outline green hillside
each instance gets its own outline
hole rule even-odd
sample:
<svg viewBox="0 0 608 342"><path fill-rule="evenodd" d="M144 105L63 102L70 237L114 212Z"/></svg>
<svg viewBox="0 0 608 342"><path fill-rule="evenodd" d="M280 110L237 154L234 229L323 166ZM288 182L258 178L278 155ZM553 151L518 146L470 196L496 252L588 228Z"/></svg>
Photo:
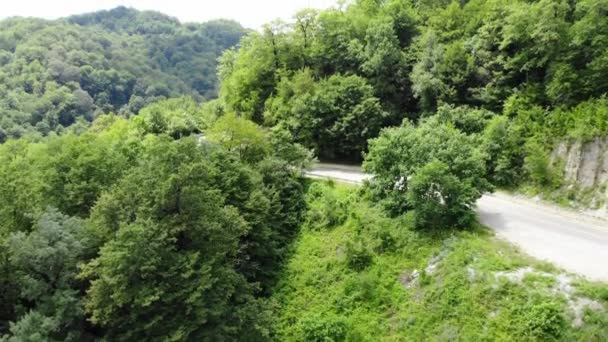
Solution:
<svg viewBox="0 0 608 342"><path fill-rule="evenodd" d="M482 0L459 1L437 0L359 0L337 8L320 11L306 10L296 14L291 22L272 22L261 32L253 32L243 39L240 49L224 53L220 67L222 97L228 108L268 127L280 127L291 132L294 140L314 149L322 159L360 161L368 148L368 139L377 137L383 127L400 125L405 119L415 124L429 117L438 116L465 133L477 135L486 155L486 167L490 180L498 186L511 187L526 184L549 189L561 186L561 166L549 156L557 143L574 139L587 141L608 136L608 106L605 98L608 88L605 75L608 71L608 3L604 0L563 1L559 0L522 1Z"/></svg>
<svg viewBox="0 0 608 342"><path fill-rule="evenodd" d="M361 196L356 188L315 181L307 192L308 209L301 232L293 246L293 251L271 300L275 309L273 338L278 341L587 341L602 341L608 333L608 315L604 309L608 303L608 288L563 273L548 264L531 260L515 248L496 238L480 226L464 231L442 231L416 230L413 213L397 218L387 217L383 210Z"/></svg>
<svg viewBox="0 0 608 342"><path fill-rule="evenodd" d="M190 95L200 100L214 98L217 93L216 60L225 49L234 46L246 32L237 22L219 20L201 24L182 24L175 19L156 12L143 12L123 7L52 21L30 18L9 18L0 22L0 141L25 135L36 136L62 131L75 123L82 126L100 113L117 112L127 115L138 112L144 105L163 98Z"/></svg>
<svg viewBox="0 0 608 342"><path fill-rule="evenodd" d="M183 23L162 14L122 7L50 21L32 18L11 18L0 21L0 342L104 341L605 341L608 334L608 285L590 281L529 257L479 224L475 204L485 194L499 188L544 195L563 204L606 207L608 196L608 0L346 0L327 10L305 9L287 21L276 20L257 31L246 31L236 22ZM316 159L360 164L374 177L357 188L305 178L304 170Z"/></svg>

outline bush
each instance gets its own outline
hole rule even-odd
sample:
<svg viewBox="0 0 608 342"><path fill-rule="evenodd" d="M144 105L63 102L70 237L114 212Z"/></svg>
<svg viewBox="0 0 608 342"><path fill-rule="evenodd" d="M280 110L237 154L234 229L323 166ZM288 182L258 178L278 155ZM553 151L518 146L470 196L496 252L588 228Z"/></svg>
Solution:
<svg viewBox="0 0 608 342"><path fill-rule="evenodd" d="M341 341L345 340L346 335L348 331L348 326L345 319L332 314L316 314L303 318L300 324L304 339L302 340L312 342L320 342Z"/></svg>
<svg viewBox="0 0 608 342"><path fill-rule="evenodd" d="M334 191L331 191L332 183L329 185L317 182L312 184L307 195L307 201L309 204L306 216L306 225L311 229L332 228L344 223L347 217L346 204L336 195Z"/></svg>
<svg viewBox="0 0 608 342"><path fill-rule="evenodd" d="M364 169L375 176L369 188L374 198L380 199L391 214L398 215L412 209L421 209L418 220L419 224L436 223L461 226L470 222L473 206L477 199L481 197L484 191L491 190L491 186L485 177L485 165L483 155L478 149L476 141L449 124L444 124L434 117L421 123L417 128L407 123L401 127L385 129L379 137L370 141L370 151L365 160ZM437 191L437 185L444 194L440 196L429 192ZM449 215L444 218L432 218L434 215ZM427 202L432 198L434 202Z"/></svg>
<svg viewBox="0 0 608 342"><path fill-rule="evenodd" d="M421 168L408 184L407 199L411 207L415 208L415 227L420 228L438 228L454 226L459 227L465 227L471 224L475 217L472 210L477 198L475 191L470 184L452 174L445 163L435 160Z"/></svg>
<svg viewBox="0 0 608 342"><path fill-rule="evenodd" d="M355 271L361 271L371 265L373 261L373 256L372 252L368 249L366 245L359 237L354 240L348 241L346 245L346 258L348 267Z"/></svg>
<svg viewBox="0 0 608 342"><path fill-rule="evenodd" d="M489 121L495 114L492 112L482 109L473 108L466 106L455 107L450 105L442 105L437 110L436 116L438 116L440 120L446 123L451 123L458 129L467 134L481 133L485 128Z"/></svg>
<svg viewBox="0 0 608 342"><path fill-rule="evenodd" d="M520 132L520 128L512 124L506 116L495 116L488 124L482 135L482 149L486 158L486 162L487 178L494 184L502 186L509 186L514 185L522 180L522 170L525 156L521 148L524 140Z"/></svg>
<svg viewBox="0 0 608 342"><path fill-rule="evenodd" d="M562 314L562 308L557 303L551 302L544 302L546 303L535 304L527 310L523 318L525 323L525 335L530 338L547 341L559 339L564 329L566 322Z"/></svg>
<svg viewBox="0 0 608 342"><path fill-rule="evenodd" d="M551 164L550 158L548 153L538 142L530 141L526 146L527 155L525 158L525 162L524 167L528 174L531 181L536 185L541 187L558 188L561 184L562 176L557 167Z"/></svg>

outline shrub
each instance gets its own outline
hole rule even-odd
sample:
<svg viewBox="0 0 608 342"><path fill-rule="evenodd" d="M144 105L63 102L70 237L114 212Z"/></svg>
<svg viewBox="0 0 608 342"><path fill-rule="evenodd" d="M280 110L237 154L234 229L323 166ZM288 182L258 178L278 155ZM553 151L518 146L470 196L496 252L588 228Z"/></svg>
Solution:
<svg viewBox="0 0 608 342"><path fill-rule="evenodd" d="M562 308L557 303L551 302L544 302L546 303L535 304L527 310L524 317L525 335L530 338L541 340L556 340L560 337L565 326L566 322L562 314Z"/></svg>
<svg viewBox="0 0 608 342"><path fill-rule="evenodd" d="M551 164L550 158L548 153L537 141L530 141L526 146L526 151L527 155L525 158L524 167L528 174L531 181L537 186L555 188L559 187L561 182L562 176L558 170L558 168Z"/></svg>
<svg viewBox="0 0 608 342"><path fill-rule="evenodd" d="M372 252L368 249L366 245L359 237L354 240L347 241L346 248L346 258L348 267L355 271L361 271L371 265L373 261L373 256Z"/></svg>
<svg viewBox="0 0 608 342"><path fill-rule="evenodd" d="M415 209L415 227L420 228L437 228L453 226L465 227L472 223L474 216L472 209L477 198L475 191L467 181L460 179L451 173L448 166L443 162L435 160L421 168L409 183L407 194L408 203Z"/></svg>
<svg viewBox="0 0 608 342"><path fill-rule="evenodd" d="M488 124L482 135L482 149L486 158L486 162L487 178L494 184L502 186L509 186L514 185L521 181L522 171L525 156L521 148L524 141L518 126L512 124L506 116L495 116Z"/></svg>
<svg viewBox="0 0 608 342"><path fill-rule="evenodd" d="M311 229L332 228L344 223L347 217L346 204L329 188L333 186L320 183L313 183L307 195L307 201L309 205L306 217L307 226Z"/></svg>
<svg viewBox="0 0 608 342"><path fill-rule="evenodd" d="M345 340L346 335L348 331L348 326L345 319L332 314L314 314L301 319L300 326L303 336L303 340L311 342L320 342L341 341Z"/></svg>
<svg viewBox="0 0 608 342"><path fill-rule="evenodd" d="M372 196L383 201L386 208L395 216L410 210L417 209L420 205L419 224L434 223L429 221L433 215L450 215L445 218L437 218L442 224L453 225L464 225L470 221L474 202L486 191L492 188L485 176L485 166L484 159L474 139L448 124L442 124L438 119L432 118L425 121L417 127L407 123L401 127L384 130L380 137L370 141L370 151L366 158L364 165L365 170L375 175L370 187ZM435 192L439 190L445 193L438 196ZM439 183L433 178L440 177Z"/></svg>

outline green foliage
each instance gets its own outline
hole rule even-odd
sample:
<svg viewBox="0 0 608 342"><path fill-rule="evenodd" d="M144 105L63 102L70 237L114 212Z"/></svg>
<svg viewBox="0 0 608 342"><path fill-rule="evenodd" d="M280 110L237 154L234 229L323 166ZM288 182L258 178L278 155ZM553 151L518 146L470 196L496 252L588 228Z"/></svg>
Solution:
<svg viewBox="0 0 608 342"><path fill-rule="evenodd" d="M305 71L289 79L285 79L280 82L281 89L278 96L269 100L266 118L271 122L277 122L292 133L295 141L309 147L313 147L321 158L354 160L359 160L361 152L367 150L367 140L377 135L386 120L388 115L382 108L379 101L373 94L373 88L362 77L336 75L315 84L310 84L309 72Z"/></svg>
<svg viewBox="0 0 608 342"><path fill-rule="evenodd" d="M331 228L341 224L346 220L346 210L347 204L326 187L318 183L313 183L308 190L306 198L308 203L306 217L307 226L311 229Z"/></svg>
<svg viewBox="0 0 608 342"><path fill-rule="evenodd" d="M81 299L82 295L76 277L78 273L78 265L82 259L87 244L82 235L84 223L80 220L67 217L54 210L47 210L40 218L30 233L17 232L10 235L8 241L10 267L15 273L15 284L19 289L19 298L24 305L18 309L23 315L18 321L11 323L10 330L12 336L8 341L32 341L55 340L78 341L87 336L83 330L84 310Z"/></svg>
<svg viewBox="0 0 608 342"><path fill-rule="evenodd" d="M482 109L463 106L456 107L449 105L442 105L437 110L436 115L441 122L451 123L459 130L468 135L480 133L484 130L494 116L493 112Z"/></svg>
<svg viewBox="0 0 608 342"><path fill-rule="evenodd" d="M118 339L229 340L244 335L253 340L265 340L268 335L269 307L264 298L275 284L290 243L299 229L305 211L304 192L297 167L305 163L306 152L283 161L280 156L300 148L287 140L281 142L284 151L275 151L268 133L246 119L225 115L216 120L217 111L198 104L192 99L181 98L161 102L142 108L141 115L128 120L112 115L101 116L82 134L51 135L36 142L24 139L12 140L0 146L0 215L2 219L0 226L0 333L3 341L22 341ZM208 139L229 134L231 139Z"/></svg>
<svg viewBox="0 0 608 342"><path fill-rule="evenodd" d="M415 106L410 96L402 96L410 92L408 75L411 63L402 49L409 44L415 31L415 15L411 6L399 1L391 1L378 10L378 4L368 7L362 3L349 6L348 10L306 11L297 14L292 23L274 22L266 26L262 33L253 33L244 39L239 49L227 51L221 59L220 70L222 84L221 96L231 110L269 126L280 125L292 133L295 141L315 150L321 158L359 160L361 152L366 150L366 140L375 136L381 127L399 122L404 112L412 112Z"/></svg>
<svg viewBox="0 0 608 342"><path fill-rule="evenodd" d="M160 13L119 8L52 21L11 17L0 22L0 247L0 340L270 340L306 341L379 340L597 340L605 336L608 320L604 312L585 312L585 327L576 330L567 321L565 301L549 289L552 280L535 275L518 284L499 279L496 273L528 265L532 262L478 230L460 232L441 228L472 228L474 202L493 186L533 185L537 189L554 189L562 185L562 163L549 155L558 140L599 138L607 135L608 8L604 0L560 1L357 0L334 9L301 11L289 22L275 21L248 35L234 48L245 32L237 23L222 20L201 24L183 24ZM310 148L319 158L359 161L376 177L358 194L341 185L314 182L305 190L300 171L314 159ZM574 287L607 305L603 287L582 282Z"/></svg>
<svg viewBox="0 0 608 342"><path fill-rule="evenodd" d="M281 159L286 161L297 168L304 169L311 165L314 160L313 152L302 145L294 142L293 135L287 130L280 126L274 126L270 132L270 144L274 155Z"/></svg>
<svg viewBox="0 0 608 342"><path fill-rule="evenodd" d="M486 156L486 167L488 178L494 184L501 186L509 186L516 185L521 179L525 154L521 147L525 141L521 134L521 129L517 126L509 122L508 118L504 116L495 116L488 124L483 133L482 140L482 149Z"/></svg>
<svg viewBox="0 0 608 342"><path fill-rule="evenodd" d="M266 135L262 129L251 121L237 116L234 114L229 113L219 118L207 132L209 141L219 144L228 150L236 152L242 159L252 162L256 162L263 159L268 153L269 147L268 141Z"/></svg>
<svg viewBox="0 0 608 342"><path fill-rule="evenodd" d="M373 255L365 244L361 239L355 239L355 240L347 242L345 250L345 257L349 268L355 271L361 271L363 270L373 263Z"/></svg>
<svg viewBox="0 0 608 342"><path fill-rule="evenodd" d="M586 141L591 139L608 135L608 100L604 97L596 100L583 102L571 109L559 108L552 112L546 125L547 135L552 137L563 138L567 137L579 139Z"/></svg>
<svg viewBox="0 0 608 342"><path fill-rule="evenodd" d="M210 127L216 118L213 112L206 111L203 106L190 97L182 97L155 102L142 108L139 112L139 116L133 119L141 127L142 133L161 134L167 134L176 139L192 134L199 133Z"/></svg>
<svg viewBox="0 0 608 342"><path fill-rule="evenodd" d="M525 325L524 327L526 336L533 339L546 341L551 340L559 340L559 339L563 333L566 322L563 316L562 310L558 303L550 302L548 303L540 303L529 307L523 319Z"/></svg>
<svg viewBox="0 0 608 342"><path fill-rule="evenodd" d="M36 137L54 132L60 133L78 121L91 122L99 113L118 112L122 114L136 113L148 103L171 96L192 95L199 99L209 99L217 94L216 58L226 49L235 45L246 32L238 23L220 20L201 24L182 24L174 19L156 12L141 12L123 7L52 21L45 21L29 18L11 18L0 21L0 110L2 114L0 121L0 141L23 136Z"/></svg>
<svg viewBox="0 0 608 342"><path fill-rule="evenodd" d="M430 223L424 217L429 218L440 211L445 214L450 213L442 224L465 226L470 219L470 212L475 201L480 198L483 192L491 188L485 177L485 170L483 158L473 139L452 126L432 118L415 127L405 122L402 127L386 129L378 138L371 140L369 153L364 163L364 169L374 174L374 179L370 185L370 189L374 197L382 200L387 208L394 214L399 214L409 210L428 205L423 209L424 213L419 213L420 222Z"/></svg>
<svg viewBox="0 0 608 342"><path fill-rule="evenodd" d="M541 145L537 142L531 141L526 145L527 155L524 161L524 167L529 175L531 181L536 185L543 187L547 187L554 188L559 186L560 182L563 177L550 161L550 157L547 151L543 149Z"/></svg>
<svg viewBox="0 0 608 342"><path fill-rule="evenodd" d="M530 136L543 135L542 140L551 141L566 135L587 138L604 135L604 100L596 100L608 91L606 80L599 76L605 73L607 23L604 0L569 1L423 1L411 2L396 0L381 2L360 0L333 10L299 12L291 22L275 22L266 26L262 33L250 33L238 50L232 50L223 55L220 70L222 82L222 98L231 109L268 126L279 126L290 131L296 141L314 150L321 159L357 159L367 148L365 140L376 136L380 128L397 124L406 117L416 121L423 117L437 114L467 134L483 132L490 117L503 111L518 124L509 130L514 136L508 144L517 142L520 148ZM520 176L523 159L514 150L500 155L489 155L490 178L499 185L515 185L527 181ZM357 95L354 99L346 95L355 82L355 77L372 97ZM512 98L524 99L514 107ZM576 105L586 101L590 103L571 109ZM362 104L360 109L352 107L357 103ZM516 172L508 173L511 165Z"/></svg>
<svg viewBox="0 0 608 342"><path fill-rule="evenodd" d="M344 319L334 315L316 315L302 319L300 327L303 333L304 340L318 342L341 341L345 340L347 329L348 328Z"/></svg>
<svg viewBox="0 0 608 342"><path fill-rule="evenodd" d="M516 249L482 230L466 231L436 231L431 233L414 229L413 222L406 217L389 218L371 202L357 196L360 190L342 186L333 187L316 181L310 191L318 192L321 186L324 193L349 202L346 221L339 226L302 231L293 248L293 253L271 298L275 304L272 326L273 339L286 341L331 340L335 341L464 340L540 341L563 340L602 340L605 330L606 312L588 310L583 328L572 327L570 309L561 294L555 292L549 280L556 281L557 271L529 259ZM349 265L346 247L358 239L373 258L373 262L355 271ZM505 280L499 273L514 271L523 267L543 270L543 277L532 275L522 282ZM391 230L396 248L383 250L372 248L379 232ZM582 281L572 286L604 304L599 287Z"/></svg>
<svg viewBox="0 0 608 342"><path fill-rule="evenodd" d="M474 220L475 216L472 210L479 195L468 183L462 181L450 172L448 165L438 160L433 160L418 170L408 183L408 189L406 195L408 204L415 209L415 226L423 228L441 228L452 225L459 227L469 227Z"/></svg>

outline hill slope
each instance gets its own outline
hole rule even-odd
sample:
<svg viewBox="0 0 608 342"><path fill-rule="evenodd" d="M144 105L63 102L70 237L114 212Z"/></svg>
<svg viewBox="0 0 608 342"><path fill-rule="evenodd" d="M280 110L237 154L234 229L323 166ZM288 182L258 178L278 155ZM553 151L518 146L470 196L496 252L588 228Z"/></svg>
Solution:
<svg viewBox="0 0 608 342"><path fill-rule="evenodd" d="M413 229L412 214L389 219L381 209L357 194L358 189L318 181L312 184L307 193L308 213L280 281L271 299L275 308L273 332L277 341L458 341L600 341L606 337L608 325L606 286L590 283L556 269L551 265L531 260L514 247L497 239L480 227L463 231L424 231Z"/></svg>
<svg viewBox="0 0 608 342"><path fill-rule="evenodd" d="M0 22L0 142L34 132L44 135L52 131L59 131L81 119L89 121L99 112L119 111L135 113L146 104L159 98L188 95L203 99L216 96L216 60L224 50L235 45L247 31L236 22L220 20L201 24L181 24L178 20L156 12L143 12L123 7L92 13L51 21L29 18L10 18Z"/></svg>

